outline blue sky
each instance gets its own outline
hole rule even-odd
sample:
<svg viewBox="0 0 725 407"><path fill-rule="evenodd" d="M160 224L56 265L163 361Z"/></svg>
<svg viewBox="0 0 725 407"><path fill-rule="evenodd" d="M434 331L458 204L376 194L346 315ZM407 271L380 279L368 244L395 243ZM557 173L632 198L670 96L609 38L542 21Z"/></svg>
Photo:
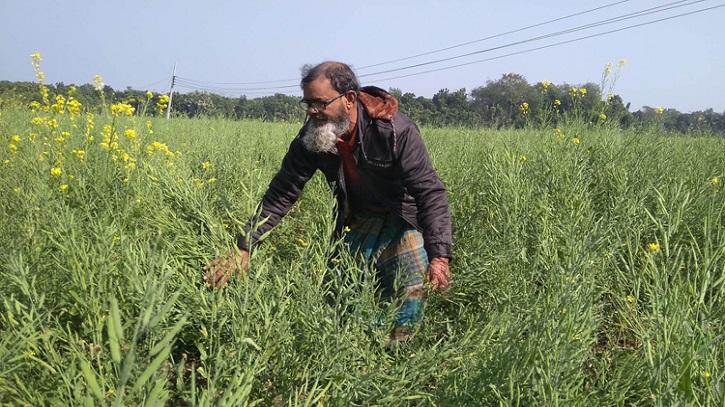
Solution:
<svg viewBox="0 0 725 407"><path fill-rule="evenodd" d="M713 108L719 112L725 111L725 54L721 42L725 35L725 6L631 29L622 28L725 4L725 0L684 1L612 0L584 1L482 1L466 0L434 1L418 0L338 2L334 1L203 1L129 0L117 3L86 0L50 1L24 0L0 0L0 13L4 18L0 30L0 80L35 81L30 54L40 52L47 83L83 84L92 83L94 75L101 75L105 83L116 89L132 88L160 92L168 91L173 67L176 62L180 92L203 86L223 89L229 95L246 94L251 98L276 92L300 95L297 85L301 65L335 59L351 64L361 76L361 83L396 88L430 98L441 88L470 90L511 72L522 74L532 83L548 80L556 84L599 83L606 63L627 60L614 89L634 111L644 106L672 108L685 112ZM530 39L666 5L682 7L537 41ZM363 75L495 48L500 49L414 68L368 76ZM553 44L620 29L621 31L559 45ZM370 68L364 67L426 53L428 55ZM416 73L465 63L470 65L423 74ZM577 13L584 13L547 24L543 23ZM500 35L534 25L540 26L505 35ZM548 48L505 56L543 46ZM282 81L252 85L238 83ZM454 46L445 52L430 52Z"/></svg>

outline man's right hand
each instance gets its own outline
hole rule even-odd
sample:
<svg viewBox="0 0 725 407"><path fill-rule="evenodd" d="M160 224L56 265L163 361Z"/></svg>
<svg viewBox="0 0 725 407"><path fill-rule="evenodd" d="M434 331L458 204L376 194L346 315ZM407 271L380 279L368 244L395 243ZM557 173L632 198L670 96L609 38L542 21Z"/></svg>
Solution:
<svg viewBox="0 0 725 407"><path fill-rule="evenodd" d="M216 259L203 268L207 272L203 279L213 288L219 288L225 285L232 276L236 276L238 280L241 280L248 268L249 258L249 252L245 250L234 248Z"/></svg>

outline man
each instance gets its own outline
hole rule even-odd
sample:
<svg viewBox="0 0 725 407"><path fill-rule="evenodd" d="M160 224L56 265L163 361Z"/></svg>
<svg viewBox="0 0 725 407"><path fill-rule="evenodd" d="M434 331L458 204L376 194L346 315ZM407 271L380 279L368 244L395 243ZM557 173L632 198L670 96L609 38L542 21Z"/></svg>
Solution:
<svg viewBox="0 0 725 407"><path fill-rule="evenodd" d="M275 226L297 200L304 186L317 170L323 172L338 201L336 234L343 237L349 251L376 270L383 301L399 300L396 325L390 339L398 341L407 339L410 328L420 321L424 304L424 276L436 290L445 290L449 284L449 261L451 257L451 225L446 190L433 168L418 129L411 119L398 112L398 102L384 90L374 87L361 88L354 73L347 65L337 62L325 62L314 67L304 66L301 84L304 98L299 102L308 114L308 118L283 159L281 169L273 179L262 201L260 215L249 222L245 230L251 238L248 242L242 235L237 238L237 248L204 267L208 272L204 278L213 287L224 285L232 275L246 270L250 252L262 236Z"/></svg>

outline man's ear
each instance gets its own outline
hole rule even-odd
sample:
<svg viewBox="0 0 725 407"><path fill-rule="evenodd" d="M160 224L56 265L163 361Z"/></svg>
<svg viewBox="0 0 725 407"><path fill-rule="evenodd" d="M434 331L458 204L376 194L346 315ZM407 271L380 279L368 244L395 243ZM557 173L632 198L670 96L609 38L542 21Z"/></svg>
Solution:
<svg viewBox="0 0 725 407"><path fill-rule="evenodd" d="M348 107L351 107L353 103L357 102L357 94L354 90L351 90L347 91L344 97L346 103Z"/></svg>

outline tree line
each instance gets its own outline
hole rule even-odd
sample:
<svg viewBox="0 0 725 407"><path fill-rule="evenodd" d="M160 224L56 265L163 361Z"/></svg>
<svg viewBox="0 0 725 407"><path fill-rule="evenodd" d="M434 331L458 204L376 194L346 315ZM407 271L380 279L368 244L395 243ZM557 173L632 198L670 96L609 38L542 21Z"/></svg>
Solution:
<svg viewBox="0 0 725 407"><path fill-rule="evenodd" d="M468 93L465 88L454 91L442 88L431 99L395 88L387 90L399 101L399 109L422 126L500 127L555 126L562 120L577 118L596 125L613 124L624 128L657 122L665 131L686 134L714 134L725 137L725 112L715 112L712 108L685 114L674 109L646 106L632 113L619 95L612 93L613 81L604 76L601 84L589 83L574 86L566 83L556 85L546 81L530 84L521 74L509 73L496 80L490 80ZM251 99L244 96L233 98L207 92L194 91L189 93L173 93L172 115L176 117L220 117L238 120L248 119L268 121L303 122L306 113L298 106L299 98L280 93ZM144 108L150 101L148 92L134 89L116 90L107 85L100 87L89 84L76 86L59 83L47 86L51 98L67 94L73 86L73 96L89 112L101 111L105 102L126 103L134 107L137 114L159 114L158 110ZM28 107L33 102L42 102L37 83L0 81L0 107Z"/></svg>

